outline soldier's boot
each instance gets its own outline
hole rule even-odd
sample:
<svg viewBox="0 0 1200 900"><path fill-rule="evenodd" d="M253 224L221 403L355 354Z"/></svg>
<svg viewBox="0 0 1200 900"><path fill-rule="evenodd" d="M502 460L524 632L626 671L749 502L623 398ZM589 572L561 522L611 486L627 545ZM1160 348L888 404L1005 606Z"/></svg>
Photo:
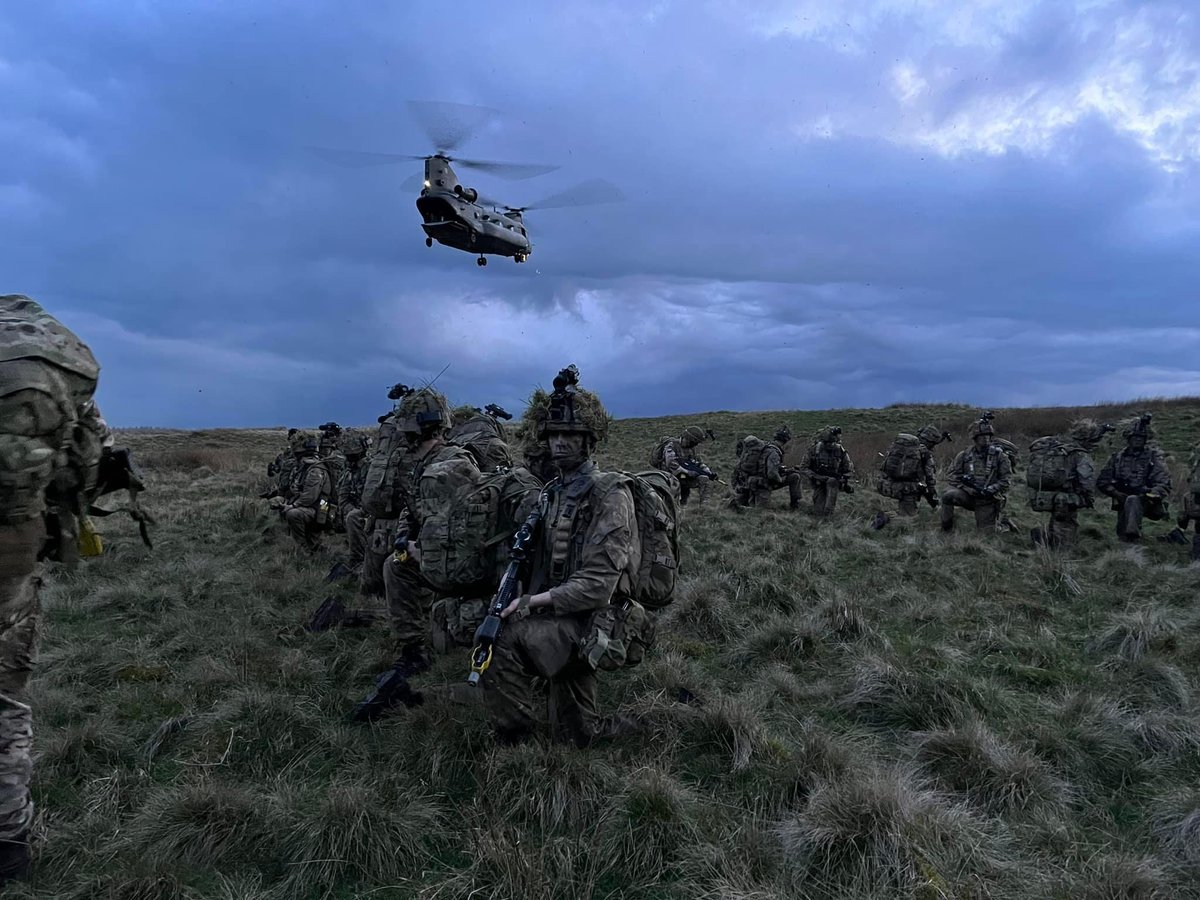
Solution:
<svg viewBox="0 0 1200 900"><path fill-rule="evenodd" d="M644 727L641 721L631 716L619 714L604 718L582 746L595 746L603 743L636 735L643 731Z"/></svg>
<svg viewBox="0 0 1200 900"><path fill-rule="evenodd" d="M0 890L10 882L25 879L31 870L31 856L27 837L16 839L0 840Z"/></svg>
<svg viewBox="0 0 1200 900"><path fill-rule="evenodd" d="M801 501L798 499L792 499L789 504L789 510L799 510L801 507Z"/></svg>
<svg viewBox="0 0 1200 900"><path fill-rule="evenodd" d="M424 646L417 643L410 643L401 647L398 657L393 667L406 678L410 678L428 671L432 665L430 657Z"/></svg>

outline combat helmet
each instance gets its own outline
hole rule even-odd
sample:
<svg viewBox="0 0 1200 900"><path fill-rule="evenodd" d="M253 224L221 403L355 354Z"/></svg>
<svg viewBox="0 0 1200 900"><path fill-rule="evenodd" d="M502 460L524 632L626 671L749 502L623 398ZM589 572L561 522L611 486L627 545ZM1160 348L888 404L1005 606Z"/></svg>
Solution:
<svg viewBox="0 0 1200 900"><path fill-rule="evenodd" d="M398 411L399 430L407 434L426 434L438 429L448 429L452 427L450 406L445 396L431 387L425 387L405 397L400 404Z"/></svg>
<svg viewBox="0 0 1200 900"><path fill-rule="evenodd" d="M679 439L682 446L689 449L697 446L709 438L710 433L697 426L688 426L684 430Z"/></svg>
<svg viewBox="0 0 1200 900"><path fill-rule="evenodd" d="M916 432L916 436L921 443L926 447L931 449L944 441L952 440L949 432L942 431L931 424L927 424L921 428Z"/></svg>
<svg viewBox="0 0 1200 900"><path fill-rule="evenodd" d="M289 437L289 447L292 452L297 454L302 453L316 453L318 449L318 441L316 436L311 432L303 430L298 430Z"/></svg>
<svg viewBox="0 0 1200 900"><path fill-rule="evenodd" d="M1125 421L1122 426L1122 436L1126 439L1137 436L1143 437L1148 441L1153 439L1156 434L1151 422L1153 417L1152 413L1144 412L1140 416Z"/></svg>
<svg viewBox="0 0 1200 900"><path fill-rule="evenodd" d="M1109 424L1102 425L1090 418L1081 418L1071 423L1067 433L1068 437L1073 441L1086 447L1093 447L1099 443L1107 433L1115 429Z"/></svg>
<svg viewBox="0 0 1200 900"><path fill-rule="evenodd" d="M983 413L977 421L973 424L969 435L972 440L979 436L984 435L995 436L995 430L992 422L995 414L989 411Z"/></svg>
<svg viewBox="0 0 1200 900"><path fill-rule="evenodd" d="M596 444L607 438L610 419L598 396L592 392L578 387L579 372L576 366L570 365L560 371L553 381L553 390L544 407L545 415L538 423L538 436L543 438L550 433L559 432L581 433L589 435Z"/></svg>
<svg viewBox="0 0 1200 900"><path fill-rule="evenodd" d="M357 429L347 429L341 435L341 448L346 457L359 456L364 456L368 450L370 441L367 435Z"/></svg>
<svg viewBox="0 0 1200 900"><path fill-rule="evenodd" d="M816 443L836 443L840 442L840 437L842 433L842 429L838 426L828 426L823 428L816 434Z"/></svg>
<svg viewBox="0 0 1200 900"><path fill-rule="evenodd" d="M788 442L792 439L792 434L789 427L786 425L782 425L774 432L773 439L780 444L784 444Z"/></svg>

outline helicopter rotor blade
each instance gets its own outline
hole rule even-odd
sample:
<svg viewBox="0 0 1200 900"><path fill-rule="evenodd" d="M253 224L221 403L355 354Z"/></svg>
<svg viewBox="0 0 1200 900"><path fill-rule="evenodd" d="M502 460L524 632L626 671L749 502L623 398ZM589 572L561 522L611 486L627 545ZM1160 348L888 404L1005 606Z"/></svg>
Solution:
<svg viewBox="0 0 1200 900"><path fill-rule="evenodd" d="M462 145L476 133L500 115L496 110L487 107L438 101L425 101L409 100L406 104L411 114L429 140L440 152L447 153Z"/></svg>
<svg viewBox="0 0 1200 900"><path fill-rule="evenodd" d="M310 151L329 162L348 168L365 168L388 165L427 159L427 155L416 155L370 152L315 146L311 146Z"/></svg>
<svg viewBox="0 0 1200 900"><path fill-rule="evenodd" d="M506 180L522 180L539 176L557 170L560 166L552 165L526 164L509 163L479 160L454 158L453 162L460 166L488 173Z"/></svg>
<svg viewBox="0 0 1200 900"><path fill-rule="evenodd" d="M510 210L521 212L527 211L603 204L623 201L625 197L618 187L603 179L593 179L579 184L560 192L547 197L538 202L521 207L509 207Z"/></svg>
<svg viewBox="0 0 1200 900"><path fill-rule="evenodd" d="M400 183L400 190L407 192L418 191L424 187L424 173L415 173Z"/></svg>

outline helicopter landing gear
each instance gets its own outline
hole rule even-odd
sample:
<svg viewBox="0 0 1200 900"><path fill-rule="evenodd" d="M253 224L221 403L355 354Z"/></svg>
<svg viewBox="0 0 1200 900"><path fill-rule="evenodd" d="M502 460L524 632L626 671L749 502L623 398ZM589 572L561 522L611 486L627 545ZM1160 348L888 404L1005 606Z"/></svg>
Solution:
<svg viewBox="0 0 1200 900"><path fill-rule="evenodd" d="M487 259L482 254L477 260L477 265L482 267L487 265Z"/></svg>
<svg viewBox="0 0 1200 900"><path fill-rule="evenodd" d="M519 253L514 255L514 261L519 264L523 263L528 259L526 254Z"/></svg>
<svg viewBox="0 0 1200 900"><path fill-rule="evenodd" d="M430 237L426 237L425 242L426 246L430 248L433 246L433 239Z"/></svg>

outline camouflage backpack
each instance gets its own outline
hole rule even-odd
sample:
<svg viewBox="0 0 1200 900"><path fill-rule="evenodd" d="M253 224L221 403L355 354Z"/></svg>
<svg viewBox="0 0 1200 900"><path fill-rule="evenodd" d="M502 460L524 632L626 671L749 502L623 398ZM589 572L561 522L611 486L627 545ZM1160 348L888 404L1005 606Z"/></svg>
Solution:
<svg viewBox="0 0 1200 900"><path fill-rule="evenodd" d="M420 535L422 575L439 591L464 595L485 591L495 586L506 565L509 540L532 510L543 486L527 469L517 468L484 473L477 482L464 488L422 522Z"/></svg>
<svg viewBox="0 0 1200 900"><path fill-rule="evenodd" d="M1018 470L1020 460L1018 447L1013 443L1005 439L997 438L993 438L993 445L999 447L1008 458L1009 462L1014 473Z"/></svg>
<svg viewBox="0 0 1200 900"><path fill-rule="evenodd" d="M404 468L409 459L409 453L405 437L399 429L397 420L393 415L380 424L377 441L372 452L363 483L362 494L362 507L371 515L386 519L398 518L406 505Z"/></svg>
<svg viewBox="0 0 1200 900"><path fill-rule="evenodd" d="M512 467L513 461L508 445L505 441L501 427L491 416L479 414L460 424L453 427L448 434L449 441L469 451L482 472L492 472L498 469Z"/></svg>
<svg viewBox="0 0 1200 900"><path fill-rule="evenodd" d="M605 492L621 482L629 486L634 503L639 551L636 559L637 567L632 575L629 590L631 599L651 610L662 609L672 602L679 564L677 489L674 479L659 469L636 473L616 472L602 474L597 480L597 488Z"/></svg>
<svg viewBox="0 0 1200 900"><path fill-rule="evenodd" d="M907 482L919 480L922 474L922 463L924 446L916 436L908 433L901 433L894 440L885 454L880 468L882 473L891 480Z"/></svg>
<svg viewBox="0 0 1200 900"><path fill-rule="evenodd" d="M650 457L650 465L656 469L661 469L665 462L665 452L667 447L675 438L668 436L660 439L655 446Z"/></svg>
<svg viewBox="0 0 1200 900"><path fill-rule="evenodd" d="M768 444L755 436L749 435L741 440L741 453L735 471L735 477L743 481L753 477L763 477L763 458Z"/></svg>
<svg viewBox="0 0 1200 900"><path fill-rule="evenodd" d="M1078 449L1075 445L1064 443L1058 436L1048 436L1037 439L1030 446L1030 452L1026 476L1026 484L1036 492L1059 492L1071 490L1075 472L1074 451Z"/></svg>

